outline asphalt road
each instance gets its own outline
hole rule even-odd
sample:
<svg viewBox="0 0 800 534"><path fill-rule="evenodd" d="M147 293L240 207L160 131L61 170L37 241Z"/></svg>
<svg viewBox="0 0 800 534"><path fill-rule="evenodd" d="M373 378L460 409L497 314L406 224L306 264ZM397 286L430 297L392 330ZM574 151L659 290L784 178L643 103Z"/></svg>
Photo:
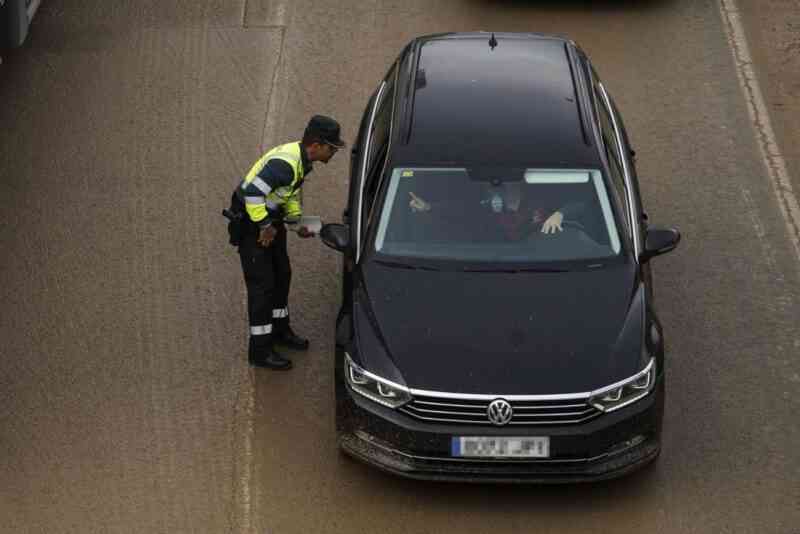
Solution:
<svg viewBox="0 0 800 534"><path fill-rule="evenodd" d="M765 126L751 121L752 102L742 90L729 40L730 27L716 0L601 1L420 0L323 3L306 0L82 1L45 0L25 47L5 55L0 71L0 439L0 532L369 532L531 532L800 533L799 370L800 264L781 198L761 154ZM315 240L290 241L295 280L290 303L296 329L312 338L312 351L295 358L295 369L286 374L250 370L244 361L247 331L241 274L219 213L238 179L265 147L298 137L311 113L333 114L352 141L367 97L405 42L418 34L475 29L568 33L587 51L620 107L638 156L642 192L652 223L679 226L685 238L677 252L655 260L657 306L666 330L669 358L663 453L653 468L624 479L598 485L554 487L468 486L412 482L384 475L340 456L335 447L333 412L333 322L338 305L338 256ZM794 191L800 190L798 37L800 10L794 0L739 0L757 74ZM337 221L344 205L348 161L341 155L313 172L306 187L306 211Z"/></svg>

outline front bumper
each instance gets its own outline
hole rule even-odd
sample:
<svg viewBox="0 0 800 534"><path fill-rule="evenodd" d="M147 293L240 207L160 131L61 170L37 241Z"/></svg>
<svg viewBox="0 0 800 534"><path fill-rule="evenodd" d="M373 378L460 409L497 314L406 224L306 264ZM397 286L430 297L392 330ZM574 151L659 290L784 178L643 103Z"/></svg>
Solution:
<svg viewBox="0 0 800 534"><path fill-rule="evenodd" d="M337 428L340 446L343 451L357 459L394 474L410 478L447 481L561 483L588 482L616 478L631 473L656 459L660 451L660 433L663 410L664 384L662 375L653 394L630 406L579 425L514 427L495 427L430 424L378 405L352 392L341 380L337 380ZM456 458L451 456L451 437L464 435L475 436L550 436L551 458L525 460Z"/></svg>

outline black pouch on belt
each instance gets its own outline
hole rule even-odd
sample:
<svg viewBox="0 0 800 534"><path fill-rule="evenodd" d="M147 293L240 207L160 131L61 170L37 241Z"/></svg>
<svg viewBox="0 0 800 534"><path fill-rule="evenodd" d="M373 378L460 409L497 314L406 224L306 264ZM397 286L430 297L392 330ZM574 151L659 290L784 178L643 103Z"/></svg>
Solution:
<svg viewBox="0 0 800 534"><path fill-rule="evenodd" d="M244 236L246 220L246 214L244 208L244 204L234 191L231 198L230 208L222 210L222 214L228 219L228 225L229 243L233 246L239 246Z"/></svg>

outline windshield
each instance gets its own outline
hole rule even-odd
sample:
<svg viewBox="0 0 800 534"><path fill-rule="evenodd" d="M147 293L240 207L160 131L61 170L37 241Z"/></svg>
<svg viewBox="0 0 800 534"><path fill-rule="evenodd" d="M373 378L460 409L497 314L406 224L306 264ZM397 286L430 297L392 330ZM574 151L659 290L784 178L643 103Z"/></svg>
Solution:
<svg viewBox="0 0 800 534"><path fill-rule="evenodd" d="M529 169L400 168L395 168L392 173L377 229L375 248L381 254L390 256L483 262L520 262L529 263L599 259L617 256L622 247L602 175L599 170Z"/></svg>

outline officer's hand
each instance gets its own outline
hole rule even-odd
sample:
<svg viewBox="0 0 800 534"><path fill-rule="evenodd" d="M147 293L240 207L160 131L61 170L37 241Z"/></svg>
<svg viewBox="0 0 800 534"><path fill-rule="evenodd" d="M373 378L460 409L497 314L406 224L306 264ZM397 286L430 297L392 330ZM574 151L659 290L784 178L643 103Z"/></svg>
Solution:
<svg viewBox="0 0 800 534"><path fill-rule="evenodd" d="M261 227L257 241L260 246L266 247L270 246L276 235L277 231L274 226L271 225L266 227Z"/></svg>
<svg viewBox="0 0 800 534"><path fill-rule="evenodd" d="M409 203L409 206L412 212L425 212L431 210L431 204L416 196L413 192L409 192L411 199Z"/></svg>
<svg viewBox="0 0 800 534"><path fill-rule="evenodd" d="M562 225L563 219L563 215L560 211L556 211L546 220L542 226L541 232L547 234L554 234L563 231Z"/></svg>
<svg viewBox="0 0 800 534"><path fill-rule="evenodd" d="M302 226L298 229L297 233L299 237L303 238L307 238L314 237L316 234L313 232L309 231L307 227L303 226Z"/></svg>

